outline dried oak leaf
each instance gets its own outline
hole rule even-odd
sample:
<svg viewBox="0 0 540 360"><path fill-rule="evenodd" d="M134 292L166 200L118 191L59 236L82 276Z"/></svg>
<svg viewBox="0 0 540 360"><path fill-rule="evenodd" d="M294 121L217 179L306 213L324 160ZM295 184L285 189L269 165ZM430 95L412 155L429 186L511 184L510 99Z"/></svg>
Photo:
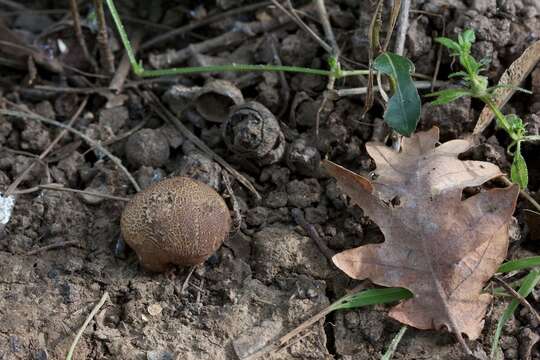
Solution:
<svg viewBox="0 0 540 360"><path fill-rule="evenodd" d="M353 203L361 207L367 215L378 224L386 239L382 244L371 244L344 251L334 256L333 261L344 272L354 279L369 279L378 285L408 288L415 296L391 309L390 316L403 323L422 329L437 329L444 327L455 333L461 342L463 333L473 340L480 335L487 306L492 296L481 291L484 283L489 280L505 257L508 244L507 227L514 209L519 190L517 186L481 192L462 201L462 190L466 187L478 186L491 179L501 175L500 169L494 164L478 161L460 161L457 156L472 146L471 142L464 140L453 140L437 146L439 130L434 128L404 139L402 151L397 152L381 144L367 143L367 151L377 164L373 182L326 160L324 165Z"/></svg>

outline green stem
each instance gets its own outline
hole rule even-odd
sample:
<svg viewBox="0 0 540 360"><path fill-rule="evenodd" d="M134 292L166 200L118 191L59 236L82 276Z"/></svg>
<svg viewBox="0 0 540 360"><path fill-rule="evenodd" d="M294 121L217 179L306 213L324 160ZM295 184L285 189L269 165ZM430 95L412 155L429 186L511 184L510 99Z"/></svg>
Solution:
<svg viewBox="0 0 540 360"><path fill-rule="evenodd" d="M200 73L219 72L248 72L252 71L283 72L291 72L330 77L341 78L349 76L365 75L369 74L369 70L354 70L348 71L336 70L335 71L292 66L237 64L232 64L213 66L191 67L150 70L145 70L135 57L133 49L113 0L105 0L109 9L129 59L133 71L137 76L144 77L155 77L176 75Z"/></svg>
<svg viewBox="0 0 540 360"><path fill-rule="evenodd" d="M491 109L495 116L498 125L506 131L511 138L515 141L519 140L518 138L511 129L511 127L507 120L505 116L500 110L493 100L492 100L490 96L484 96L480 98L487 106Z"/></svg>

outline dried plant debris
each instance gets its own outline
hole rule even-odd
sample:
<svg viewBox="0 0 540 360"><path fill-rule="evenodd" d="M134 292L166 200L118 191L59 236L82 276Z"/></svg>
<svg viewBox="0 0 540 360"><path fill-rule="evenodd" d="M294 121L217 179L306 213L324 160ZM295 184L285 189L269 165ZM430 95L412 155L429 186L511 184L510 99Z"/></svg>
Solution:
<svg viewBox="0 0 540 360"><path fill-rule="evenodd" d="M521 56L512 63L508 69L504 72L499 81L498 87L494 93L494 101L500 109L502 108L512 96L526 77L531 73L540 59L540 41L536 41L525 50ZM478 134L487 128L494 116L494 114L488 106L485 107L480 115L473 133Z"/></svg>
<svg viewBox="0 0 540 360"><path fill-rule="evenodd" d="M353 203L361 207L379 226L385 237L384 243L366 245L339 253L333 259L334 263L349 276L358 279L370 278L376 284L392 287L405 287L414 293L415 297L396 306L390 312L390 316L401 322L421 329L446 328L455 333L465 347L462 333L474 340L480 335L487 306L491 300L491 295L481 292L485 282L490 279L506 255L508 243L508 225L515 206L519 189L516 185L501 189L491 189L462 200L462 192L465 187L478 186L502 174L496 165L480 161L461 161L457 156L473 146L469 140L453 140L437 146L440 130L435 128L403 139L403 151L397 152L381 144L367 143L367 150L378 165L371 181L326 160L324 165Z"/></svg>

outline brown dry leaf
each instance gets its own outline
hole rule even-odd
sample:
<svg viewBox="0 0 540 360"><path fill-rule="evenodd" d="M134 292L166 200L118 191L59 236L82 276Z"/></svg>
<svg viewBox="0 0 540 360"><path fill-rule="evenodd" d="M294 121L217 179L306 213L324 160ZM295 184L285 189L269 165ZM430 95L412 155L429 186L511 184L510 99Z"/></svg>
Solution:
<svg viewBox="0 0 540 360"><path fill-rule="evenodd" d="M481 334L486 307L492 299L489 294L481 293L483 285L494 273L505 257L508 243L507 227L514 209L519 190L518 186L484 191L462 201L462 189L477 186L502 174L497 166L488 162L458 160L458 156L473 144L466 140L453 140L436 147L439 136L438 128L403 139L402 153L380 144L367 143L367 150L377 164L373 182L327 160L324 165L353 203L361 207L367 215L378 224L385 237L384 243L366 245L339 253L333 257L334 264L355 280L368 278L376 284L391 287L406 287L416 296L396 306L390 312L390 316L403 323L422 329L438 329L444 326L456 334L463 344L462 333L474 340Z"/></svg>
<svg viewBox="0 0 540 360"><path fill-rule="evenodd" d="M534 68L540 59L540 41L536 41L526 49L520 57L515 60L503 74L499 81L499 85L509 85L514 87L518 87ZM485 106L480 115L474 130L472 134L479 134L489 125L494 116L493 112L489 108L488 106ZM493 98L498 107L501 108L505 105L515 92L516 90L510 87L503 87L495 90Z"/></svg>

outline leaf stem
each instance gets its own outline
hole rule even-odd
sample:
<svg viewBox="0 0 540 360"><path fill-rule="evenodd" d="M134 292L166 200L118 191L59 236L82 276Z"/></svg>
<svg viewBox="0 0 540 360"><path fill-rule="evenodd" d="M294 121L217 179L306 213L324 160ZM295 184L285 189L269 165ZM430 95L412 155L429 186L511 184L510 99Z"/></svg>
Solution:
<svg viewBox="0 0 540 360"><path fill-rule="evenodd" d="M505 115L503 114L495 103L490 96L482 96L480 99L489 107L494 114L498 125L506 131L511 138L515 141L519 141L520 140L516 134L512 130L510 125L507 120Z"/></svg>

